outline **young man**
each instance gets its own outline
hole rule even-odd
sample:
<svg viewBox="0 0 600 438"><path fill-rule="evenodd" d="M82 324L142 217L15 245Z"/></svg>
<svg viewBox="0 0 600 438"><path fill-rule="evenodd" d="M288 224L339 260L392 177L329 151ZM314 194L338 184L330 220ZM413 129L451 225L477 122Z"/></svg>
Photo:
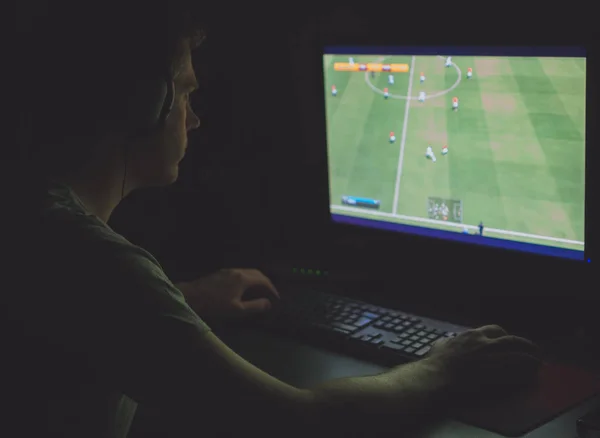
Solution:
<svg viewBox="0 0 600 438"><path fill-rule="evenodd" d="M243 308L239 298L246 288L259 286L276 296L272 283L257 271L231 270L178 286L171 282L153 256L116 233L105 224L124 195L142 187L171 185L177 178L179 163L187 150L187 133L200 125L188 100L196 82L190 54L192 37L180 27L158 26L168 10L181 6L178 1L145 3L129 8L113 0L105 0L99 9L88 3L82 7L56 8L50 27L34 26L36 33L25 42L32 65L18 64L22 68L34 67L40 60L32 56L34 49L43 58L39 44L50 44L56 89L47 90L61 98L59 111L31 115L33 129L45 128L30 138L43 146L26 154L41 175L18 205L23 207L10 223L13 238L3 243L7 291L4 304L3 359L2 397L5 403L3 428L13 437L126 437L138 403L193 412L198 418L198 436L236 436L253 431L264 437L304 437L319 430L334 438L391 426L404 429L460 400L459 394L498 384L531 379L539 363L531 342L509 335L498 326L486 326L437 344L425 359L372 376L341 379L306 389L295 388L258 369L227 347L198 315L239 313ZM159 116L143 130L141 113L166 95L163 85L174 88L172 109L166 117ZM161 63L171 73L150 87L138 86ZM81 41L94 56L94 63L84 64ZM125 73L127 62L133 67L146 66L137 75ZM52 32L65 32L66 38L50 38ZM95 75L91 65L109 67ZM35 76L36 69L20 73ZM94 93L95 86L102 86L102 92ZM123 57L113 57L121 49Z"/></svg>
<svg viewBox="0 0 600 438"><path fill-rule="evenodd" d="M332 85L331 90L332 96L335 97L336 97L338 92L337 93L337 89L335 85Z"/></svg>
<svg viewBox="0 0 600 438"><path fill-rule="evenodd" d="M418 101L422 103L425 101L426 97L426 93L424 91L420 91L418 97Z"/></svg>
<svg viewBox="0 0 600 438"><path fill-rule="evenodd" d="M393 85L394 83L394 76L391 74L389 74L388 77L388 83L389 85Z"/></svg>
<svg viewBox="0 0 600 438"><path fill-rule="evenodd" d="M452 66L452 57L450 56L449 55L446 59L445 63L445 67L447 68Z"/></svg>
<svg viewBox="0 0 600 438"><path fill-rule="evenodd" d="M422 73L421 71L420 76L420 83L424 83L425 79L426 79L423 71Z"/></svg>
<svg viewBox="0 0 600 438"><path fill-rule="evenodd" d="M387 99L389 98L389 90L388 88L384 88L384 98Z"/></svg>

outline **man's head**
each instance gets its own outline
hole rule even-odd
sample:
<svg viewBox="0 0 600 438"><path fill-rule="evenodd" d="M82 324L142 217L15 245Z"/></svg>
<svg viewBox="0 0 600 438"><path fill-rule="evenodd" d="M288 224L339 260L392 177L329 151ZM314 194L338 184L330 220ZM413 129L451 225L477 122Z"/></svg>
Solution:
<svg viewBox="0 0 600 438"><path fill-rule="evenodd" d="M113 144L113 148L116 152L117 159L124 157L127 161L127 184L132 188L171 184L177 179L179 163L183 158L188 145L188 132L198 127L200 122L191 107L190 94L198 88L197 80L192 63L191 49L196 45L192 38L186 37L179 40L173 70L173 103L168 116L159 129L151 131L149 135L140 137L130 141L126 138L120 138Z"/></svg>
<svg viewBox="0 0 600 438"><path fill-rule="evenodd" d="M127 172L127 192L138 187L169 184L177 179L178 167L187 146L187 132L200 124L189 104L189 96L196 86L196 79L192 65L191 52L201 41L200 32L186 0L157 1L151 2L106 0L95 5L69 0L57 0L34 23L25 35L26 47L31 48L23 74L27 85L25 118L30 122L27 141L29 164L41 175L55 179L70 179L88 175ZM147 106L156 105L160 93L155 93L154 102L135 88L138 83L148 80L170 87L168 76L174 84L173 103L169 116L164 121L142 135L134 122Z"/></svg>

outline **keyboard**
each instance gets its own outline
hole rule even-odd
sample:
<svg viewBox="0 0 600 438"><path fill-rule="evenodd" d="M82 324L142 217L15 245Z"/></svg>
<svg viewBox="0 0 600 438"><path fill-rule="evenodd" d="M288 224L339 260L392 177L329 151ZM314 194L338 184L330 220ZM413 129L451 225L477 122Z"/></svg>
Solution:
<svg viewBox="0 0 600 438"><path fill-rule="evenodd" d="M420 359L427 355L433 343L441 338L453 337L469 328L404 312L373 305L354 299L307 289L287 291L269 313L253 322L259 327L275 333L283 333L338 352L387 366L392 366Z"/></svg>

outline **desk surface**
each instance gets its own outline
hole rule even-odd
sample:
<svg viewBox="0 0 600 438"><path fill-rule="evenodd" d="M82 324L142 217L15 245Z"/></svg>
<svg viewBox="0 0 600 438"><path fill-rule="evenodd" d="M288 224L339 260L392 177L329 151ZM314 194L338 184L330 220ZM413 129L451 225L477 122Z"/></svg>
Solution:
<svg viewBox="0 0 600 438"><path fill-rule="evenodd" d="M247 328L216 329L216 334L236 352L259 368L285 382L300 388L307 388L328 380L354 376L365 376L379 373L386 369L380 366L307 345L291 339ZM535 430L523 436L527 438L576 438L576 420L590 410L600 407L600 395L583 403ZM432 421L416 438L503 438L500 435L452 420Z"/></svg>

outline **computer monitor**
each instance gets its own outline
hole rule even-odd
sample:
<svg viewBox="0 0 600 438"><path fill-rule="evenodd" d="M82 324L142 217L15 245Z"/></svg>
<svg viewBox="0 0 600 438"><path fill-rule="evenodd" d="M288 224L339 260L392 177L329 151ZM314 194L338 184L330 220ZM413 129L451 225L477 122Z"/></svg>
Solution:
<svg viewBox="0 0 600 438"><path fill-rule="evenodd" d="M331 218L334 222L486 246L589 262L585 244L586 208L586 50L581 47L366 47L331 46L323 50L323 63Z"/></svg>

